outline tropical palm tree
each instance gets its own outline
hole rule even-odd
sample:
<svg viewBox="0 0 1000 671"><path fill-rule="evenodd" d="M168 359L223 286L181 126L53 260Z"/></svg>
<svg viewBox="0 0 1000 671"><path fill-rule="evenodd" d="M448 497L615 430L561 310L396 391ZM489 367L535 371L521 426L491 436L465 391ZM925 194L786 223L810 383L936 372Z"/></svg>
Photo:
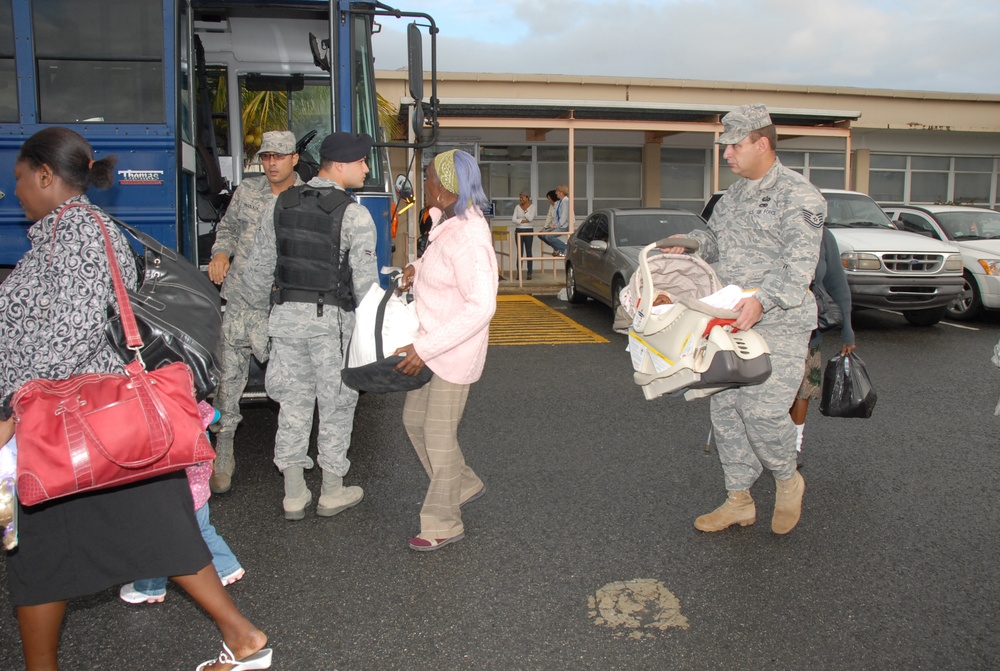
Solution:
<svg viewBox="0 0 1000 671"><path fill-rule="evenodd" d="M329 118L329 88L309 85L303 91L293 94L291 114L289 119L289 94L285 91L250 91L241 88L241 119L243 131L244 156L250 157L254 155L261 144L263 133L268 130L299 129L313 125L316 118ZM402 126L399 122L396 107L381 95L377 94L378 117L386 139L391 141L401 139Z"/></svg>

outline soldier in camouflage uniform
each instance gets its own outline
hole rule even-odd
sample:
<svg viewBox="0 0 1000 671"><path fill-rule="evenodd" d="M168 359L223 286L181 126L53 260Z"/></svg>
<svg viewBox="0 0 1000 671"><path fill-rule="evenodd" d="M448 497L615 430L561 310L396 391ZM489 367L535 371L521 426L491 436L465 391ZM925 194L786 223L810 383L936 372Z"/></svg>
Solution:
<svg viewBox="0 0 1000 671"><path fill-rule="evenodd" d="M350 286L334 283L339 288L319 296L292 286L277 288L268 327L272 340L271 359L266 375L266 392L280 404L274 462L284 476L285 490L283 505L286 520L302 519L313 497L304 480L304 471L314 465L307 453L313 421L314 404L319 406L318 462L324 474L316 514L329 517L359 503L364 494L360 486L343 487L343 477L351 465L346 456L350 443L358 393L342 383L340 373L344 364L344 353L355 323L353 297L359 300L378 279L375 225L367 209L353 201L329 215L328 236L337 229L337 218L340 214L339 259L333 260L342 269L346 259L348 269L339 275ZM325 139L320 150L321 164L318 176L296 191L285 195L306 200L309 191L363 187L368 168L365 161L373 142L370 136L337 132ZM283 227L295 225L295 207L286 210L284 197L275 210L278 263L274 281L280 284L284 267L295 267L295 255ZM306 235L324 235L313 227L301 228ZM336 291L344 290L347 296L338 306ZM319 245L299 246L303 256ZM307 266L303 272L284 274L289 277L310 272Z"/></svg>
<svg viewBox="0 0 1000 671"><path fill-rule="evenodd" d="M741 313L733 326L744 330L752 327L766 339L771 351L772 374L764 383L720 392L711 397L711 419L728 493L727 501L713 512L696 518L695 527L702 531L719 531L735 524L746 526L756 522L756 510L749 491L766 466L776 479L776 499L771 531L780 535L790 532L799 520L805 483L796 469L796 433L788 413L800 383L810 333L816 326L816 303L808 291L817 263L827 205L821 195L803 176L783 166L775 154L775 130L765 105L757 104L740 107L723 117L724 132L716 142L727 146L724 156L740 179L727 190L714 209L706 231L694 231L688 236L697 240L704 260L716 264L722 281L756 291L755 296L742 299L735 309Z"/></svg>
<svg viewBox="0 0 1000 671"><path fill-rule="evenodd" d="M246 178L240 183L224 216L218 226L208 273L211 281L222 285L221 294L226 301L222 332L223 343L220 381L213 402L220 415L216 440L216 458L209 488L218 495L229 491L234 470L234 433L242 418L238 404L247 384L251 354L263 363L268 359L267 323L274 266L272 253L270 263L260 257L260 249L253 242L262 227L271 227L274 204L278 195L291 186L303 183L293 169L298 161L295 137L290 131L269 131L264 134L258 155L266 174Z"/></svg>

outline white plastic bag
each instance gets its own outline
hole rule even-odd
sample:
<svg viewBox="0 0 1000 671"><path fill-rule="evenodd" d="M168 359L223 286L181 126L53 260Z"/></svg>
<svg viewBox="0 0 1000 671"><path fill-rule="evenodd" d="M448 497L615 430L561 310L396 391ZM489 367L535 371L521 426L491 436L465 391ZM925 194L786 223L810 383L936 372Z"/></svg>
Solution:
<svg viewBox="0 0 1000 671"><path fill-rule="evenodd" d="M355 311L356 321L349 347L349 361L351 367L359 367L378 361L376 334L379 306L388 291L392 293L386 302L381 331L383 357L391 356L396 349L412 343L418 335L419 324L414 303L408 302L409 294L397 295L394 289L384 290L377 284L373 284Z"/></svg>

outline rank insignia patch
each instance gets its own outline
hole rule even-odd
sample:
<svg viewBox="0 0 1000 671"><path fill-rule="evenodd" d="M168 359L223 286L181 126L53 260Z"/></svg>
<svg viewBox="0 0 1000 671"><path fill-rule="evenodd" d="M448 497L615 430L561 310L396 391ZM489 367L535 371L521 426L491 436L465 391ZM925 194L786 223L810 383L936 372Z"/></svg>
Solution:
<svg viewBox="0 0 1000 671"><path fill-rule="evenodd" d="M818 228L822 227L824 220L823 215L815 213L803 208L802 210L802 214L804 221L813 227Z"/></svg>

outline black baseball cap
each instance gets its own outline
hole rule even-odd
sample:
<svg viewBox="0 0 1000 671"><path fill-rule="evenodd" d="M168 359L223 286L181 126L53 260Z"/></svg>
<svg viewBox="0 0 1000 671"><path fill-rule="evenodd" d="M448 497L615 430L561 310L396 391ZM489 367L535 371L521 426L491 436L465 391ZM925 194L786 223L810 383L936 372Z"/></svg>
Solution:
<svg viewBox="0 0 1000 671"><path fill-rule="evenodd" d="M368 155L374 143L373 138L367 134L355 134L343 132L335 132L326 137L323 141L320 148L320 157L325 160L343 163L349 163L357 161Z"/></svg>

